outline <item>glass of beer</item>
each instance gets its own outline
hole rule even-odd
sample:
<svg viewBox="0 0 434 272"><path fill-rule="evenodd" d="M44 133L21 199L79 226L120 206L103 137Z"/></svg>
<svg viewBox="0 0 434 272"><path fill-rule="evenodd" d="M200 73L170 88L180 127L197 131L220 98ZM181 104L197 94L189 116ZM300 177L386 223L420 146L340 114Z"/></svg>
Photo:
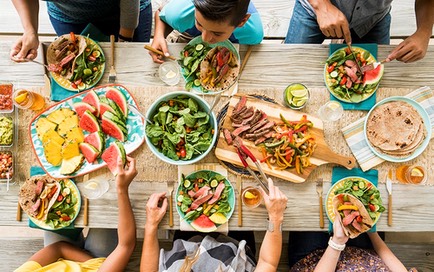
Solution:
<svg viewBox="0 0 434 272"><path fill-rule="evenodd" d="M30 91L23 89L17 89L13 94L13 101L15 105L19 108L24 109L30 109L36 111L42 110L45 106L45 100L43 96L35 92Z"/></svg>
<svg viewBox="0 0 434 272"><path fill-rule="evenodd" d="M263 197L262 196L261 192L258 187L249 186L245 188L244 188L242 192L242 201L245 206L251 209L253 209L259 206L262 202Z"/></svg>
<svg viewBox="0 0 434 272"><path fill-rule="evenodd" d="M427 179L427 174L424 167L415 165L402 165L397 168L396 172L396 176L397 180L403 183L416 184L420 184L424 183Z"/></svg>

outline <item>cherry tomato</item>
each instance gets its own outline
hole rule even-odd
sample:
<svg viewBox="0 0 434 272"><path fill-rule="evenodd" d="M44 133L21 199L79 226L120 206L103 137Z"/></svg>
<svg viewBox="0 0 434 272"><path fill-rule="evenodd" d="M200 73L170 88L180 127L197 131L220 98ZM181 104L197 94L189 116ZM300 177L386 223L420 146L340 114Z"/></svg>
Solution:
<svg viewBox="0 0 434 272"><path fill-rule="evenodd" d="M369 203L369 207L370 211L375 212L375 206L373 204Z"/></svg>
<svg viewBox="0 0 434 272"><path fill-rule="evenodd" d="M330 65L329 67L328 65L327 72L330 73L335 69L335 66L334 65Z"/></svg>
<svg viewBox="0 0 434 272"><path fill-rule="evenodd" d="M344 203L344 196L341 194L340 194L337 196L340 202L340 203Z"/></svg>
<svg viewBox="0 0 434 272"><path fill-rule="evenodd" d="M72 88L77 89L78 88L76 84L73 82L72 81L71 86Z"/></svg>
<svg viewBox="0 0 434 272"><path fill-rule="evenodd" d="M343 77L341 80L340 84L341 86L345 84L347 80L347 77Z"/></svg>
<svg viewBox="0 0 434 272"><path fill-rule="evenodd" d="M71 220L71 217L69 216L63 216L61 217L63 221L67 221Z"/></svg>
<svg viewBox="0 0 434 272"><path fill-rule="evenodd" d="M185 148L181 148L180 151L180 156L181 158L185 158L186 156L186 149Z"/></svg>
<svg viewBox="0 0 434 272"><path fill-rule="evenodd" d="M363 217L360 215L356 217L356 220L358 223L362 223L363 221Z"/></svg>
<svg viewBox="0 0 434 272"><path fill-rule="evenodd" d="M188 57L189 54L188 51L184 51L184 57Z"/></svg>
<svg viewBox="0 0 434 272"><path fill-rule="evenodd" d="M82 79L81 78L77 80L73 83L78 86L79 85L82 83Z"/></svg>
<svg viewBox="0 0 434 272"><path fill-rule="evenodd" d="M57 198L57 201L60 202L63 200L63 195L61 194L59 194Z"/></svg>
<svg viewBox="0 0 434 272"><path fill-rule="evenodd" d="M91 55L89 55L88 58L88 60L93 62L94 61L97 59L93 56Z"/></svg>

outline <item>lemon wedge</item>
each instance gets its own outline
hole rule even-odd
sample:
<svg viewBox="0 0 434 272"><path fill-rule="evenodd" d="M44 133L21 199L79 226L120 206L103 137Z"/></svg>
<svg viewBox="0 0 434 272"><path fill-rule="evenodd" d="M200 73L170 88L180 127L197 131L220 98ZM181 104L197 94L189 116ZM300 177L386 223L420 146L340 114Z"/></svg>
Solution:
<svg viewBox="0 0 434 272"><path fill-rule="evenodd" d="M27 98L28 97L28 93L27 92L23 92L23 93L18 95L18 96L15 97L15 102L19 104L23 103Z"/></svg>
<svg viewBox="0 0 434 272"><path fill-rule="evenodd" d="M247 191L244 196L246 199L256 199L257 197L257 196L248 191Z"/></svg>
<svg viewBox="0 0 434 272"><path fill-rule="evenodd" d="M423 177L424 175L424 173L418 168L413 168L411 171L411 176L416 177Z"/></svg>
<svg viewBox="0 0 434 272"><path fill-rule="evenodd" d="M339 102L333 101L332 102L331 101L327 107L333 111L334 111L340 107L340 106Z"/></svg>
<svg viewBox="0 0 434 272"><path fill-rule="evenodd" d="M166 74L166 78L169 78L170 79L175 77L176 75L176 73L171 70Z"/></svg>
<svg viewBox="0 0 434 272"><path fill-rule="evenodd" d="M95 190L98 186L98 184L96 182L92 181L90 182L88 182L85 186L85 188L91 190Z"/></svg>
<svg viewBox="0 0 434 272"><path fill-rule="evenodd" d="M209 217L210 220L216 224L222 224L226 223L228 219L227 220L226 216L221 213L217 212L213 214Z"/></svg>

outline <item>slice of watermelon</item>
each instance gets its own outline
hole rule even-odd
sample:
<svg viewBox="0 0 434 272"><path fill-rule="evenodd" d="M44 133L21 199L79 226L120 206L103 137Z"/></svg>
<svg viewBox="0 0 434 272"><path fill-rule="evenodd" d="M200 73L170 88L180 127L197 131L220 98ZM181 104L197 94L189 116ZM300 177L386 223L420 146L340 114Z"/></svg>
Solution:
<svg viewBox="0 0 434 272"><path fill-rule="evenodd" d="M114 87L107 87L106 90L106 98L113 100L120 108L122 111L124 116L127 117L128 115L128 102L123 92L118 89Z"/></svg>
<svg viewBox="0 0 434 272"><path fill-rule="evenodd" d="M81 118L85 111L88 110L93 114L95 115L98 113L97 109L93 106L85 102L77 102L73 104L73 107L75 111L78 115Z"/></svg>
<svg viewBox="0 0 434 272"><path fill-rule="evenodd" d="M112 174L116 176L117 174L117 161L118 157L121 157L123 165L124 166L126 162L126 153L124 147L122 143L118 141L116 141L111 143L109 147L105 150L101 157L103 160L107 165Z"/></svg>
<svg viewBox="0 0 434 272"><path fill-rule="evenodd" d="M85 102L91 105L97 110L97 114L95 114L95 116L99 117L100 102L99 98L97 94L94 90L90 90L87 95L83 98L82 102Z"/></svg>
<svg viewBox="0 0 434 272"><path fill-rule="evenodd" d="M91 144L87 143L81 143L79 146L81 152L89 163L93 163L98 157L100 154L100 152L94 147Z"/></svg>
<svg viewBox="0 0 434 272"><path fill-rule="evenodd" d="M88 110L86 110L80 119L79 125L82 129L92 133L93 132L97 131L101 131L101 127L96 117Z"/></svg>
<svg viewBox="0 0 434 272"><path fill-rule="evenodd" d="M384 65L381 64L374 69L369 71L366 71L363 75L363 82L365 85L369 85L376 84L380 81L383 75L384 71Z"/></svg>
<svg viewBox="0 0 434 272"><path fill-rule="evenodd" d="M117 103L110 99L107 99L109 104L114 110L114 112L113 112L118 118L122 120L123 123L126 123L126 116L124 116L123 112L120 107L119 107Z"/></svg>
<svg viewBox="0 0 434 272"><path fill-rule="evenodd" d="M95 148L101 153L105 148L105 139L104 135L101 131L97 131L87 135L84 140L84 142L89 144L93 146Z"/></svg>
<svg viewBox="0 0 434 272"><path fill-rule="evenodd" d="M191 222L191 226L198 231L203 232L211 232L216 230L217 228L214 222L211 221L208 216L207 216L203 214L201 215L193 221Z"/></svg>
<svg viewBox="0 0 434 272"><path fill-rule="evenodd" d="M106 111L103 116L102 119L101 125L102 129L103 132L108 135L123 142L127 141L127 130L125 126L123 124L119 123L112 119L112 117L116 117L110 112Z"/></svg>

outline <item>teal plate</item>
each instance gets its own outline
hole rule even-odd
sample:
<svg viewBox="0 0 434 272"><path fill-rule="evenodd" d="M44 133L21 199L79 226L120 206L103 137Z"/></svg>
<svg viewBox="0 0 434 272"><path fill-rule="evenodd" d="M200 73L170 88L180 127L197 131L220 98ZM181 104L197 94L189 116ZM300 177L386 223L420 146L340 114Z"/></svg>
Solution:
<svg viewBox="0 0 434 272"><path fill-rule="evenodd" d="M30 220L37 226L42 229L49 230L58 230L63 229L68 227L74 222L80 211L81 205L81 196L79 190L74 182L70 179L64 179L64 185L69 188L70 188L71 192L77 200L77 202L74 206L74 215L72 219L68 222L69 224L57 228L53 228L44 221L43 220L39 220L30 216L29 217Z"/></svg>
<svg viewBox="0 0 434 272"><path fill-rule="evenodd" d="M76 102L82 101L83 97L91 90L80 93L67 99L61 101L53 105L38 115L30 122L29 129L29 135L32 143L32 147L40 164L45 172L50 176L54 178L71 178L83 175L104 167L107 164L100 158L92 165L85 160L81 168L69 176L67 176L60 174L60 166L54 166L47 162L44 151L42 142L37 135L36 128L36 123L39 118L47 116L50 113L61 108L68 108L73 110L73 103ZM127 141L123 143L127 154L131 153L142 145L145 139L144 119L137 114L135 110L130 109L128 112L127 124L128 134ZM121 85L114 84L98 87L93 89L98 95L102 95L106 93L106 87L112 86L122 91L127 99L129 105L133 105L137 108L138 106L130 92L124 87ZM107 148L114 139L114 138L106 136L105 140ZM85 137L89 132L83 131Z"/></svg>
<svg viewBox="0 0 434 272"><path fill-rule="evenodd" d="M405 162L413 159L420 155L424 151L428 145L431 138L432 131L431 128L431 122L428 114L422 106L417 102L409 98L399 96L395 96L384 99L376 104L369 112L365 120L364 125L364 136L369 147L374 154L384 160L392 162ZM416 109L419 114L422 118L424 123L427 134L421 145L410 155L405 157L399 158L391 156L387 154L382 153L377 150L372 146L367 137L367 121L373 110L377 107L383 104L390 102L394 102L396 101L402 101L407 103L411 105L415 109Z"/></svg>
<svg viewBox="0 0 434 272"><path fill-rule="evenodd" d="M234 211L235 203L235 194L234 189L230 181L226 178L224 179L225 185L230 187L230 189L228 197L228 202L231 208L232 209L228 212L224 214L228 222ZM210 178L211 176L210 180L217 175L221 175L221 174L214 171L208 170L200 170L195 172L194 172L185 177L187 178L186 179L192 180L196 179L196 176L200 173L206 173ZM181 207L176 204L176 206L177 211L181 218L181 220L184 220L185 215L185 213L181 211ZM176 203L177 203L177 199L180 194L179 193L181 190L182 186L181 181L179 181L179 185L176 192L175 203ZM191 225L192 220L188 219L184 221ZM222 224L216 224L216 227L218 227ZM210 181L204 181L207 183L210 183Z"/></svg>
<svg viewBox="0 0 434 272"><path fill-rule="evenodd" d="M225 41L207 45L212 48L219 46L223 46L231 50L236 56L238 61L238 65L241 65L240 60L240 56L238 51L235 47L231 41L227 40ZM234 80L233 84L226 89L217 91L209 91L200 86L195 86L193 83L192 89L195 93L202 94L211 95L220 93L225 91L229 89L235 84L238 82L238 77ZM195 45L199 43L204 43L201 36L198 36L191 40L188 44L189 45ZM187 83L187 79L184 75L184 70L182 64L181 67L181 73L185 81Z"/></svg>

